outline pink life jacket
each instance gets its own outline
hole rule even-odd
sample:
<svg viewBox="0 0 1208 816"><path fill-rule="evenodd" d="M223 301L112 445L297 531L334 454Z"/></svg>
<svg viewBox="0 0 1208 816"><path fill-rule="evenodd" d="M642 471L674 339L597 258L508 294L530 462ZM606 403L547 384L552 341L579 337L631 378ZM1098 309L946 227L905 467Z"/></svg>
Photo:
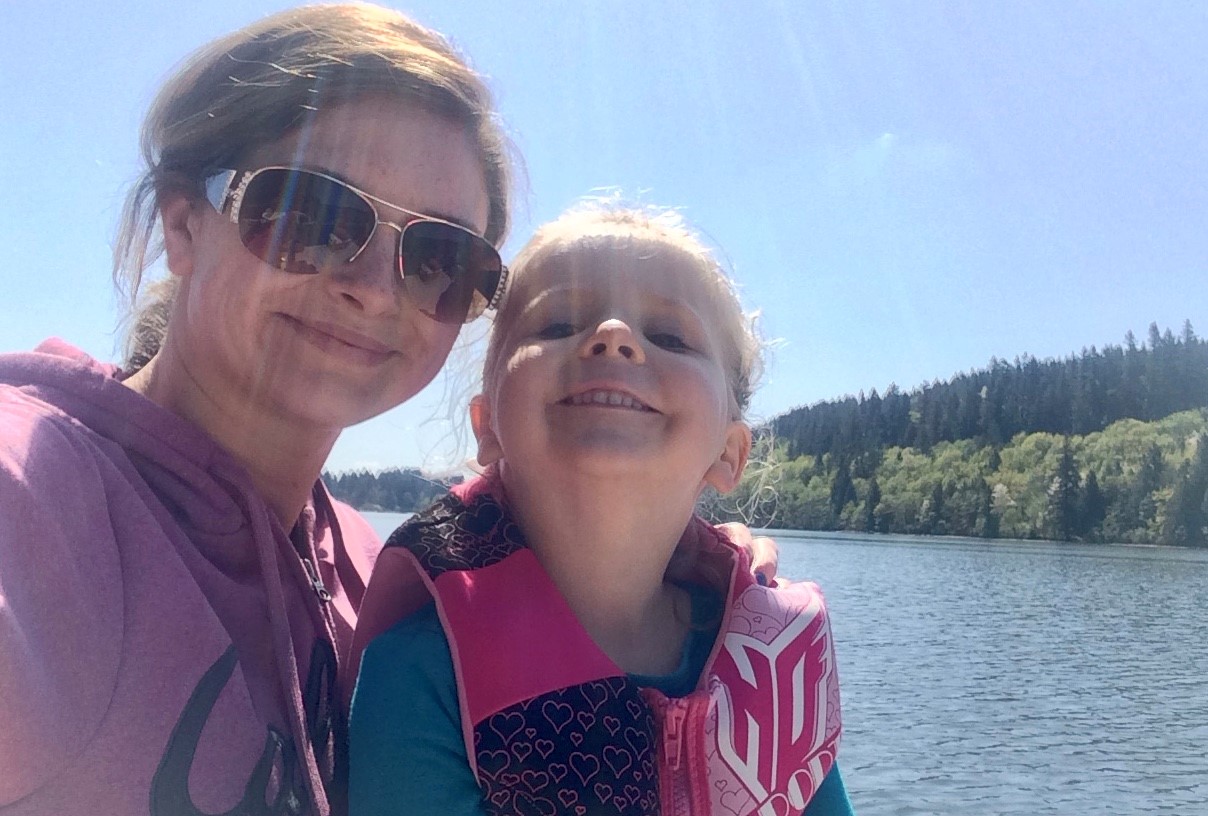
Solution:
<svg viewBox="0 0 1208 816"><path fill-rule="evenodd" d="M714 528L694 518L699 546L691 578L729 591L721 631L694 692L683 698L669 698L654 689L640 688L594 644L526 544L521 531L485 479L475 479L407 521L385 545L405 548L436 603L454 661L467 753L490 811L502 814L757 814L800 814L835 762L841 731L838 683L831 634L821 591L810 582L769 589L755 583L744 554Z"/></svg>

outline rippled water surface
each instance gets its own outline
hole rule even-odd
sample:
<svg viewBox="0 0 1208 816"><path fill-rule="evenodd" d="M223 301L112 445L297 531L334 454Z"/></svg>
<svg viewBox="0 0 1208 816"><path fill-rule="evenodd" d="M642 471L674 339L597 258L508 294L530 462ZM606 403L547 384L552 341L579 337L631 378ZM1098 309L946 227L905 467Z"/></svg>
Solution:
<svg viewBox="0 0 1208 816"><path fill-rule="evenodd" d="M816 579L825 588L833 618L844 704L845 738L839 762L860 816L922 814L1208 814L1208 553L1172 549L888 538L867 538L775 533L782 546L782 573Z"/></svg>
<svg viewBox="0 0 1208 816"><path fill-rule="evenodd" d="M839 761L859 816L1069 814L1182 814L1208 816L1208 552L1169 549L790 533L777 530L784 575L818 581L827 593L837 645L844 706L845 737ZM392 514L366 514L384 536L402 518Z"/></svg>

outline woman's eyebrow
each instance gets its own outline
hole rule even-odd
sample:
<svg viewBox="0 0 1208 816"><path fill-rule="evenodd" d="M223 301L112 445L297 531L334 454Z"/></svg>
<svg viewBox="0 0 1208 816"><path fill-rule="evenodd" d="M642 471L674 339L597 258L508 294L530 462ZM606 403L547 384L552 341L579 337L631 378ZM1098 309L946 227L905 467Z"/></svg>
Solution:
<svg viewBox="0 0 1208 816"><path fill-rule="evenodd" d="M326 167L320 164L303 162L291 165L287 163L279 165L319 173L330 177L342 182L352 188L365 193L381 203L396 209L442 220L458 225L479 236L478 228L465 219L440 211L413 211L399 206L366 190L340 172Z"/></svg>
<svg viewBox="0 0 1208 816"><path fill-rule="evenodd" d="M420 214L432 217L455 224L464 228L475 235L481 235L478 228L467 220L453 215L442 212L428 212L426 211Z"/></svg>

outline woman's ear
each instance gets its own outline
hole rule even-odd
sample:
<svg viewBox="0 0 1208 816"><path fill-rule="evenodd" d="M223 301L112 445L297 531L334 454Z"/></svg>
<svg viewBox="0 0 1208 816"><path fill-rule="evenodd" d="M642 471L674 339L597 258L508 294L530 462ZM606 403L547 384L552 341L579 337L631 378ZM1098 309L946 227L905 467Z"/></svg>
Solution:
<svg viewBox="0 0 1208 816"><path fill-rule="evenodd" d="M195 211L193 200L183 193L174 192L167 194L160 205L160 213L167 266L172 274L182 278L187 277L192 274L197 221L193 216Z"/></svg>
<svg viewBox="0 0 1208 816"><path fill-rule="evenodd" d="M471 399L470 406L470 413L471 425L476 438L478 447L477 460L480 465L486 467L502 459L503 453L499 440L492 427L491 416L489 401L485 395L479 394Z"/></svg>
<svg viewBox="0 0 1208 816"><path fill-rule="evenodd" d="M730 492L738 485L747 462L752 445L752 432L746 423L737 420L731 422L727 429L723 449L706 474L704 481L720 493L725 494Z"/></svg>

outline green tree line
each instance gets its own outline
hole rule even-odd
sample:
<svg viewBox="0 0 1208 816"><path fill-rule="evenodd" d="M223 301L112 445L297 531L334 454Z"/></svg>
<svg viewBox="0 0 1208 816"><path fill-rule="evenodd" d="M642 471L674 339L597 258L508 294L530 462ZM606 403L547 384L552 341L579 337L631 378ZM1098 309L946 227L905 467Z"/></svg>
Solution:
<svg viewBox="0 0 1208 816"><path fill-rule="evenodd" d="M988 368L926 385L905 395L892 386L886 393L826 402L788 412L761 429L765 466L754 468L732 498L712 501L708 510L719 518L740 518L760 527L1208 546L1208 443L1208 347L1186 322L1180 337L1151 324L1148 343L1139 345L1129 333L1124 346L1087 350L1061 361L1020 358L1010 365L994 359Z"/></svg>
<svg viewBox="0 0 1208 816"><path fill-rule="evenodd" d="M365 469L334 474L325 471L322 478L332 495L358 509L367 511L414 512L426 506L447 492L449 486L462 480L459 476L448 480L437 480L424 476L421 470L414 468L392 468L373 473Z"/></svg>
<svg viewBox="0 0 1208 816"><path fill-rule="evenodd" d="M974 440L980 445L1003 446L1021 433L1044 432L1063 435L1087 435L1122 419L1157 420L1174 413L1208 405L1208 344L1197 337L1189 320L1178 336L1151 323L1147 343L1138 343L1130 331L1123 346L1092 347L1062 360L1040 360L1024 354L1012 363L993 358L987 368L957 375L948 381L935 381L906 393L891 384L882 395L876 391L790 410L769 422L771 431L786 444L790 458L802 455L854 458L875 450L898 447L926 450L943 441Z"/></svg>
<svg viewBox="0 0 1208 816"><path fill-rule="evenodd" d="M756 527L1067 540L1071 541L1208 545L1208 409L1180 412L1158 421L1120 420L1102 431L1080 436L1042 433L1021 434L1000 449L967 440L937 443L928 451L907 447L892 447L855 460L806 455L788 459L783 443L777 447L781 457L758 479L746 479L733 496L712 503L715 517L744 520Z"/></svg>

